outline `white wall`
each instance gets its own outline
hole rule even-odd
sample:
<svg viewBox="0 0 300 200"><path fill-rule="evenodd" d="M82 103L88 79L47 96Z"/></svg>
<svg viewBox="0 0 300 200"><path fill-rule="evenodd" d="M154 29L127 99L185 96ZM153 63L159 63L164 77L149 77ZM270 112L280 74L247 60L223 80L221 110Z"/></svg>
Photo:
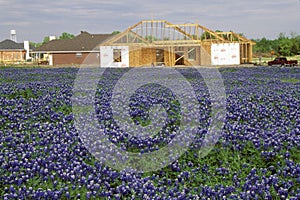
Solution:
<svg viewBox="0 0 300 200"><path fill-rule="evenodd" d="M100 62L101 67L129 67L129 47L127 46L100 46L100 58L101 64ZM113 62L113 50L116 49L121 49L121 62Z"/></svg>
<svg viewBox="0 0 300 200"><path fill-rule="evenodd" d="M56 38L56 36L49 36L49 41L55 40Z"/></svg>
<svg viewBox="0 0 300 200"><path fill-rule="evenodd" d="M211 49L211 61L212 65L236 65L240 64L240 45L237 43L222 43L220 44L212 44Z"/></svg>
<svg viewBox="0 0 300 200"><path fill-rule="evenodd" d="M51 54L49 54L48 61L49 61L49 65L51 65L52 67L53 63L53 55Z"/></svg>
<svg viewBox="0 0 300 200"><path fill-rule="evenodd" d="M29 53L30 49L30 46L29 41L24 41L24 48L26 51L26 60L30 59Z"/></svg>

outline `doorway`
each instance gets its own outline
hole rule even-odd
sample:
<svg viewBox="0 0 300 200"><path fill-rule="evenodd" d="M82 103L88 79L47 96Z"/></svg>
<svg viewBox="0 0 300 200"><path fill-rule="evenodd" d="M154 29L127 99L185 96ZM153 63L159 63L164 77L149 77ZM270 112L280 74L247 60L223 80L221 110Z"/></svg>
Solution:
<svg viewBox="0 0 300 200"><path fill-rule="evenodd" d="M162 49L156 49L156 65L160 66L163 65L164 65L164 50Z"/></svg>

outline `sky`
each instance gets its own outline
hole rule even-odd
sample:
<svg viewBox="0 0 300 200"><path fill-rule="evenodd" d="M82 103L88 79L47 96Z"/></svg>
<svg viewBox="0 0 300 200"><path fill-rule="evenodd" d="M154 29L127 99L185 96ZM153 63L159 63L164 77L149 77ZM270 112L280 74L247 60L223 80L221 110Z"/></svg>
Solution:
<svg viewBox="0 0 300 200"><path fill-rule="evenodd" d="M149 1L143 0L53 0L49 1L33 0L0 0L0 41L10 38L10 30L16 30L17 34L17 41L22 43L25 39L34 42L41 42L45 36L53 35L58 36L65 32L77 35L82 31L87 31L90 33L110 33L117 30L122 31L142 20L153 19L162 20L166 20L174 24L193 23L198 23L212 30L233 31L239 33L243 33L248 39L253 39L265 37L269 39L275 39L282 32L289 36L292 31L300 35L300 0L195 0L153 0Z"/></svg>

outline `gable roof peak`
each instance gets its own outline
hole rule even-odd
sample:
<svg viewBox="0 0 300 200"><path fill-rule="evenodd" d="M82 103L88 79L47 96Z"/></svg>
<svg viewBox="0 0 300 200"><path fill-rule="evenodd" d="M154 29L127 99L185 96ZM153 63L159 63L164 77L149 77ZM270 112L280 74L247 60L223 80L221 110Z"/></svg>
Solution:
<svg viewBox="0 0 300 200"><path fill-rule="evenodd" d="M96 46L100 44L107 39L113 36L112 34L91 34L85 31L81 31L81 33L75 37L71 39L66 39L62 40L58 39L59 40L53 40L43 45L36 49L34 50L37 52L48 52L53 51L51 52L60 51L92 51Z"/></svg>
<svg viewBox="0 0 300 200"><path fill-rule="evenodd" d="M0 43L0 49L4 49L17 50L23 50L24 48L24 43L18 43L9 39L7 39L1 42Z"/></svg>

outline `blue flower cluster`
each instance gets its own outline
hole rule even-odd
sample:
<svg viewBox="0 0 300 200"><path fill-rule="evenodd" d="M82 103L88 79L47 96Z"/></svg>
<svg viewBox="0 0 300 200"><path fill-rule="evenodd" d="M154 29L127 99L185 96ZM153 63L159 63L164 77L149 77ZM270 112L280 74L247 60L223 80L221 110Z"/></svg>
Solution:
<svg viewBox="0 0 300 200"><path fill-rule="evenodd" d="M227 112L221 138L212 151L205 158L200 158L198 153L210 123L210 111L211 105L209 92L201 75L194 69L177 69L190 83L193 88L200 105L200 124L193 144L179 159L158 171L145 173L129 170L118 171L110 168L93 157L81 141L75 127L71 100L73 83L78 69L0 68L0 199L174 199L300 199L300 68L277 68L257 67L255 68L225 68L220 70L223 77L227 96L226 105ZM168 116L166 125L157 133L147 138L132 137L120 128L114 121L110 104L113 88L118 80L128 69L108 69L100 79L96 95L95 110L99 119L99 123L105 130L111 141L125 150L134 152L145 153L155 151L170 142L177 133L180 122L180 105L172 91L151 83L139 89L131 99L131 115L136 124L149 125L149 109L156 104L161 104Z"/></svg>

